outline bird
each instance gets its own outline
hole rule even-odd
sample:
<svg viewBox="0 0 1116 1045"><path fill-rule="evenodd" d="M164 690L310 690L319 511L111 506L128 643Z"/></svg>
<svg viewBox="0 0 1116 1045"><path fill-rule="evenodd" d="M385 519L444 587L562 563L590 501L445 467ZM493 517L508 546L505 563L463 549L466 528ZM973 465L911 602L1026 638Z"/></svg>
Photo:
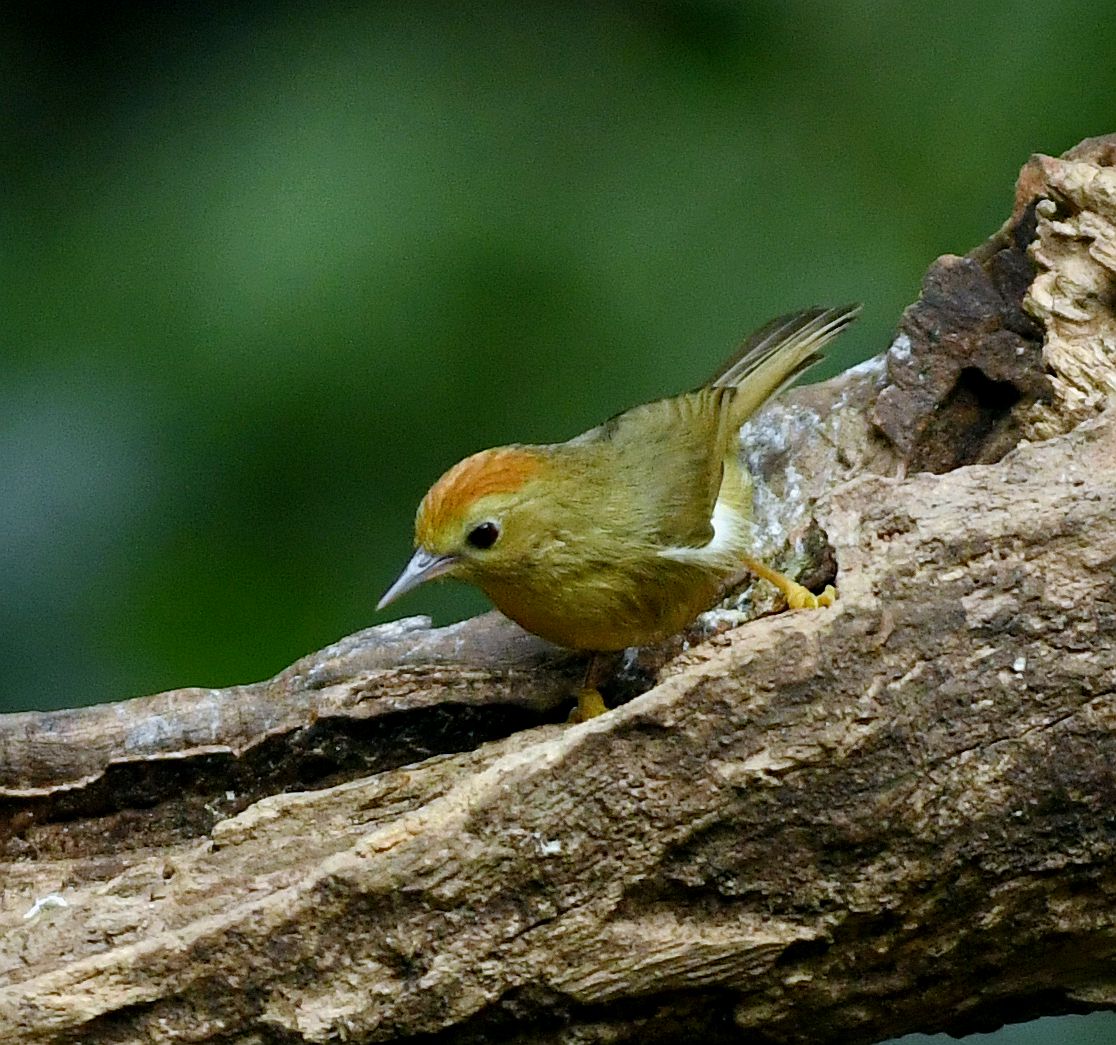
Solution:
<svg viewBox="0 0 1116 1045"><path fill-rule="evenodd" d="M513 444L475 452L447 470L429 489L416 510L413 556L377 604L378 611L426 581L451 576L478 586L501 612L527 630L557 645L593 654L571 721L585 721L607 710L592 680L596 654L655 643L681 631L750 572L778 587L793 610L831 605L837 594L831 585L817 595L752 556L752 480L741 461L739 429L762 405L821 359L823 349L858 317L859 304L831 308L809 308L777 317L752 334L706 383L691 391L636 406L565 442L541 445Z"/></svg>

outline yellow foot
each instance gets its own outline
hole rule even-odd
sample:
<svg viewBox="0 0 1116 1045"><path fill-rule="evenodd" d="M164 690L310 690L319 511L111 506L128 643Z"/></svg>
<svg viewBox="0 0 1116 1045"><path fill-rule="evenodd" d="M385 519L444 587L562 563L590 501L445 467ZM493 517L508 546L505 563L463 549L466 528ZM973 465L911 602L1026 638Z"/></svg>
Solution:
<svg viewBox="0 0 1116 1045"><path fill-rule="evenodd" d="M815 595L803 586L791 581L789 586L785 589L785 593L789 608L793 610L806 609L814 609L833 605L837 597L837 592L833 585L827 585L821 594Z"/></svg>
<svg viewBox="0 0 1116 1045"><path fill-rule="evenodd" d="M607 710L600 692L595 688L583 688L578 691L578 705L569 715L568 722L572 724L584 722L603 714Z"/></svg>
<svg viewBox="0 0 1116 1045"><path fill-rule="evenodd" d="M787 599L788 607L793 610L802 609L813 609L833 605L837 597L836 589L829 584L820 595L815 595L806 588L783 574L748 556L742 556L741 560L746 569L769 582L780 590Z"/></svg>

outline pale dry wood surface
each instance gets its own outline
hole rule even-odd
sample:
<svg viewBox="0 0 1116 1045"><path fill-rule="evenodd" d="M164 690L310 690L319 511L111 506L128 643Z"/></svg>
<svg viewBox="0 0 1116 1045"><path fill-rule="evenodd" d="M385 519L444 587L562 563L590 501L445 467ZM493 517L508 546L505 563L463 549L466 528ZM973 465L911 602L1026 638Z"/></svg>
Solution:
<svg viewBox="0 0 1116 1045"><path fill-rule="evenodd" d="M774 600L757 585L699 621L684 638L622 661L610 696L624 705L585 726L561 725L583 663L492 615L437 631L414 619L356 634L256 686L180 691L98 708L0 717L0 1042L43 1043L203 1042L207 1043L740 1041L866 1043L914 1030L972 1030L1032 1015L1116 1007L1116 425L1108 405L1116 381L1116 146L1102 138L1023 168L1012 221L970 256L936 261L886 354L831 382L794 392L748 425L744 453L757 478L757 538L762 550L820 584L836 572L842 599L831 611L766 615Z"/></svg>

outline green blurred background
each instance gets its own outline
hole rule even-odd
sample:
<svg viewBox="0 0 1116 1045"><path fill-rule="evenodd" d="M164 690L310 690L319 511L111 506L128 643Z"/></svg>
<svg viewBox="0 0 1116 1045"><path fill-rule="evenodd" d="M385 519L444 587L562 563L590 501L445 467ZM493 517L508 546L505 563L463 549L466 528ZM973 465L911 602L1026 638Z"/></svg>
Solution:
<svg viewBox="0 0 1116 1045"><path fill-rule="evenodd" d="M0 710L61 707L189 685L222 685L262 678L344 634L399 613L429 613L442 623L484 608L470 589L432 585L379 617L372 607L408 556L413 508L431 481L465 453L501 442L564 439L623 407L699 382L750 328L791 307L863 299L865 316L820 377L881 350L935 255L969 250L1009 214L1014 176L1031 151L1058 153L1086 136L1116 130L1116 19L1089 3L798 3L482 4L29 5L0 14L0 121L6 163L0 253ZM1062 1023L1057 1041L1087 1041L1096 1021Z"/></svg>

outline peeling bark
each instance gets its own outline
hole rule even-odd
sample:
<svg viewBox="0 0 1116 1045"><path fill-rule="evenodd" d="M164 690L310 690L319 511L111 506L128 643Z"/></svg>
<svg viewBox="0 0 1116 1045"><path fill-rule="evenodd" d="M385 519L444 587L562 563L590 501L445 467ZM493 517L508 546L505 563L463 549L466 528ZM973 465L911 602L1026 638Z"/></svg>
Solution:
<svg viewBox="0 0 1116 1045"><path fill-rule="evenodd" d="M742 451L755 476L759 550L819 583L836 572L842 597L831 611L768 615L773 600L757 585L700 619L684 637L621 660L610 696L623 706L584 726L561 726L583 659L530 637L494 614L442 630L415 619L360 632L257 686L179 691L109 706L0 718L0 1040L42 1045L121 1043L520 1042L733 1041L866 1043L912 1031L987 1029L1006 1019L1116 1006L1116 416L1116 139L1093 139L1061 159L1034 157L1021 174L1013 220L969 257L939 259L885 356L777 402L745 428Z"/></svg>

